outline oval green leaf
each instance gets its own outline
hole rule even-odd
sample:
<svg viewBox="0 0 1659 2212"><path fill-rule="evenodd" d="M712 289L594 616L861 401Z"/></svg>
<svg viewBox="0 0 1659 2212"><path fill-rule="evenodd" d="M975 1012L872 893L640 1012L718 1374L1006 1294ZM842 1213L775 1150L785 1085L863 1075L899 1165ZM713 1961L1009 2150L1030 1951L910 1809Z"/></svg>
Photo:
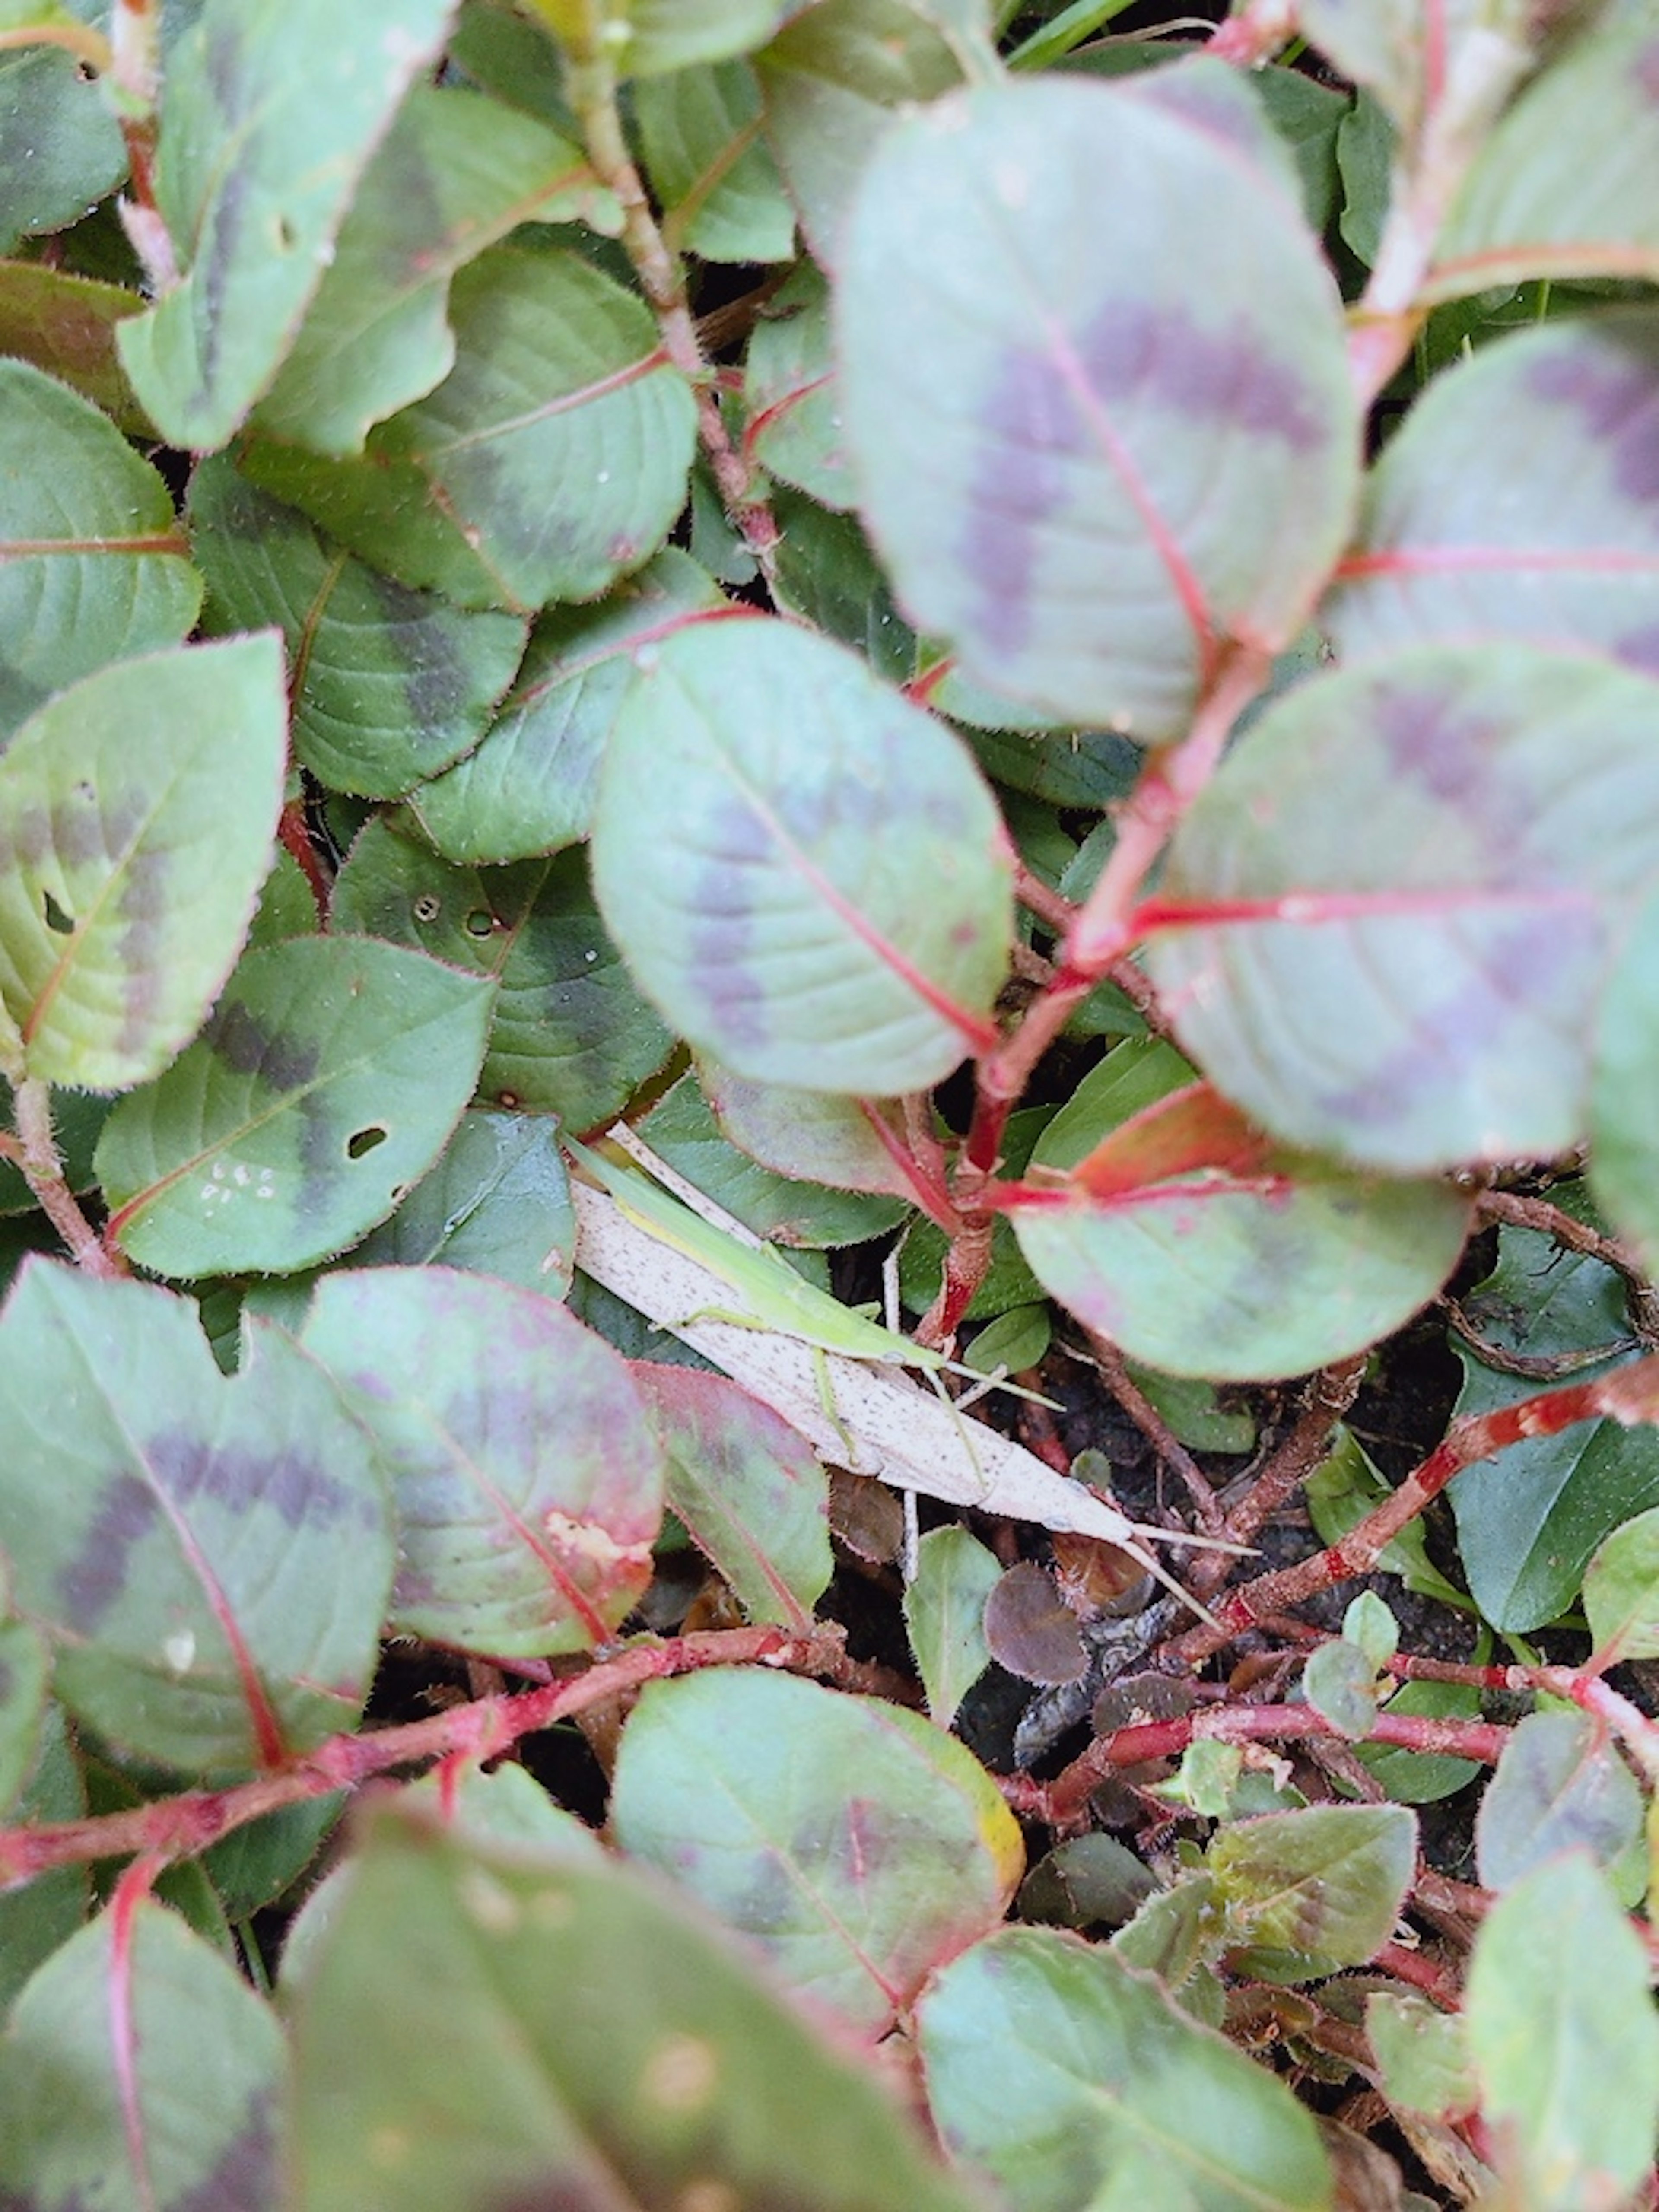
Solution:
<svg viewBox="0 0 1659 2212"><path fill-rule="evenodd" d="M34 2212L65 2212L74 2204L179 2212L213 2204L247 2212L278 2212L285 2199L281 2118L288 2076L287 2052L276 2015L228 1960L167 1907L146 1899L127 1912L118 1903L76 1935L37 1972L19 1997L0 2056L0 2185L10 2203Z"/></svg>
<svg viewBox="0 0 1659 2212"><path fill-rule="evenodd" d="M660 1889L609 1858L485 1854L448 1829L388 1811L380 1814L329 1920L317 1929L295 1991L295 2162L306 2212L504 2212L507 2206L786 2207L793 2212L974 2212L975 2203L945 2174L869 2069L824 2040L752 1966Z"/></svg>
<svg viewBox="0 0 1659 2212"><path fill-rule="evenodd" d="M413 592L325 544L302 515L252 488L222 459L198 469L190 494L192 544L211 591L210 626L221 629L281 629L290 663L295 757L329 790L382 799L397 797L449 765L481 738L492 710L514 675L529 632L526 618L496 611L462 610L431 595Z"/></svg>
<svg viewBox="0 0 1659 2212"><path fill-rule="evenodd" d="M940 724L878 682L853 653L780 620L739 619L694 625L647 651L618 716L603 770L592 854L600 908L643 989L686 1039L754 1080L880 1097L929 1085L996 1038L990 1012L1006 968L1012 856L990 793L959 741Z"/></svg>
<svg viewBox="0 0 1659 2212"><path fill-rule="evenodd" d="M1077 2212L1083 2205L1177 2204L1201 2212L1329 2212L1332 2185L1315 2124L1279 2080L1181 2011L1152 1978L1131 1970L1105 1949L1048 1929L1005 1929L945 1969L920 2006L920 2038L932 2109L949 2150L1022 2212Z"/></svg>
<svg viewBox="0 0 1659 2212"><path fill-rule="evenodd" d="M724 1670L647 1687L625 1730L612 1791L611 1830L622 1850L673 1876L726 1923L757 1940L793 1985L826 2004L871 2038L884 2033L939 1966L1000 1923L1024 1868L1019 1832L988 1774L955 1740L910 1712L763 1670Z"/></svg>
<svg viewBox="0 0 1659 2212"><path fill-rule="evenodd" d="M1270 1154L1262 1173L1232 1173L1221 1169L1161 1178L1103 1201L1081 1190L1012 1213L1020 1250L1047 1291L1134 1358L1169 1374L1245 1380L1301 1374L1386 1336L1435 1293L1460 1255L1470 1218L1468 1198L1448 1184L1354 1176L1311 1155ZM1084 1082L1036 1146L1033 1164L1059 1170L1074 1165L1107 1132L1190 1079L1190 1071L1168 1045L1131 1042L1116 1048Z"/></svg>
<svg viewBox="0 0 1659 2212"><path fill-rule="evenodd" d="M383 1218L434 1162L471 1096L482 1060L495 986L422 956L368 939L301 938L249 953L234 975L204 1034L158 1083L124 1101L106 1125L96 1158L117 1242L139 1264L181 1279L219 1273L291 1273L343 1250Z"/></svg>
<svg viewBox="0 0 1659 2212"><path fill-rule="evenodd" d="M1610 1875L1642 1838L1644 1811L1641 1792L1603 1725L1584 1711L1553 1710L1530 1713L1516 1724L1482 1796L1475 1829L1479 1880L1488 1890L1507 1891L1554 1855L1581 1849Z"/></svg>
<svg viewBox="0 0 1659 2212"><path fill-rule="evenodd" d="M1399 1805L1315 1807L1232 1822L1218 1832L1205 1861L1218 1887L1233 1943L1310 1955L1330 1965L1364 1965L1392 1936L1415 1870L1418 1829L1414 1815Z"/></svg>
<svg viewBox="0 0 1659 2212"><path fill-rule="evenodd" d="M412 89L362 178L319 288L273 386L254 412L258 428L324 453L358 453L371 427L434 390L454 365L455 343L447 312L452 278L464 264L526 219L553 223L581 217L613 230L620 216L572 142L514 107L460 87L425 85Z"/></svg>
<svg viewBox="0 0 1659 2212"><path fill-rule="evenodd" d="M591 834L599 769L617 709L632 673L631 654L690 620L726 607L726 599L708 573L677 548L667 547L592 607L555 607L538 620L516 681L492 726L472 753L411 794L410 809L438 851L456 862L501 863L555 853Z"/></svg>
<svg viewBox="0 0 1659 2212"><path fill-rule="evenodd" d="M240 1372L221 1374L190 1303L150 1285L93 1279L54 1262L27 1261L0 1316L0 1405L11 1443L0 1509L0 1542L13 1564L16 1605L56 1646L55 1687L69 1708L109 1741L143 1759L197 1774L273 1765L353 1723L368 1689L393 1562L391 1518L368 1441L325 1375L279 1333L254 1323Z"/></svg>
<svg viewBox="0 0 1659 2212"><path fill-rule="evenodd" d="M750 1621L775 1621L802 1633L810 1631L813 1608L829 1584L833 1569L829 1535L828 1474L798 1431L775 1413L720 1374L641 1360L632 1364L635 1379L653 1412L668 1462L667 1503L692 1539L726 1582Z"/></svg>
<svg viewBox="0 0 1659 2212"><path fill-rule="evenodd" d="M1229 640L1277 650L1296 635L1348 530L1358 478L1358 426L1336 291L1294 207L1255 160L1163 101L1105 83L1049 80L1001 85L951 98L895 127L863 175L848 222L837 295L846 430L866 516L913 620L954 643L968 673L996 690L1077 720L1107 724L1151 743L1183 730ZM1133 207L1148 219L1102 222L1102 211Z"/></svg>
<svg viewBox="0 0 1659 2212"><path fill-rule="evenodd" d="M554 1301L488 1279L432 1266L335 1271L319 1283L299 1340L338 1383L373 1434L392 1486L399 1549L391 1617L395 1629L471 1652L532 1657L586 1650L611 1636L647 1585L663 1502L664 1462L647 1410L622 1358Z"/></svg>
<svg viewBox="0 0 1659 2212"><path fill-rule="evenodd" d="M450 295L457 356L453 372L431 394L373 429L362 457L331 459L266 441L253 444L241 464L252 481L303 511L357 555L414 588L434 588L462 606L526 611L553 601L592 599L660 547L683 507L696 435L696 404L686 380L668 362L646 305L572 250L534 250L515 243L494 247L456 274Z"/></svg>
<svg viewBox="0 0 1659 2212"><path fill-rule="evenodd" d="M1602 660L1503 642L1480 647L1422 647L1302 684L1254 723L1182 824L1148 920L1151 969L1184 1047L1234 1103L1288 1141L1397 1173L1566 1151L1584 1133L1595 1002L1615 941L1650 874L1659 830L1659 686Z"/></svg>
<svg viewBox="0 0 1659 2212"><path fill-rule="evenodd" d="M502 1107L556 1113L571 1129L587 1129L618 1114L639 1083L660 1067L672 1042L653 1010L641 999L596 913L583 854L571 850L547 861L486 872L451 866L382 820L369 823L335 883L332 924L426 951L459 967L500 980L486 1060L478 1077L480 1097Z"/></svg>
<svg viewBox="0 0 1659 2212"><path fill-rule="evenodd" d="M1420 640L1505 635L1537 644L1600 651L1653 673L1659 664L1659 312L1632 308L1542 326L1498 341L1435 380L1389 444L1369 483L1359 546L1340 563L1338 586L1320 615L1345 659L1387 653Z"/></svg>
<svg viewBox="0 0 1659 2212"><path fill-rule="evenodd" d="M45 698L107 663L179 642L194 623L203 590L175 520L171 494L158 471L132 451L114 425L86 398L21 360L0 360L0 732L11 727Z"/></svg>
<svg viewBox="0 0 1659 2212"><path fill-rule="evenodd" d="M271 381L323 274L356 185L408 88L438 57L456 0L380 0L372 10L341 9L335 0L263 0L252 9L205 9L174 42L167 57L155 174L156 204L175 252L189 260L181 277L148 313L120 325L116 343L132 386L167 443L203 453L223 446Z"/></svg>
<svg viewBox="0 0 1659 2212"><path fill-rule="evenodd" d="M1627 1660L1659 1656L1659 1510L1651 1509L1616 1529L1598 1549L1584 1577L1583 1596L1599 1668Z"/></svg>
<svg viewBox="0 0 1659 2212"><path fill-rule="evenodd" d="M1601 1875L1584 1854L1574 1853L1547 1862L1500 1899L1484 1920L1474 1946L1465 2007L1468 2046L1480 2077L1482 2108L1520 2202L1562 2209L1626 2203L1650 2166L1659 2117L1659 2021L1656 2021L1646 1953Z"/></svg>
<svg viewBox="0 0 1659 2212"><path fill-rule="evenodd" d="M123 1090L158 1075L199 1027L239 953L270 860L285 766L285 724L280 647L269 635L160 653L101 670L52 700L18 731L0 762L0 1001L22 1033L24 1072L33 1079L91 1090Z"/></svg>
<svg viewBox="0 0 1659 2212"><path fill-rule="evenodd" d="M1435 265L1420 296L1425 302L1445 300L1544 277L1659 280L1659 199L1650 182L1659 168L1659 31L1649 9L1636 6L1626 19L1589 30L1522 91L1485 144L1437 242Z"/></svg>

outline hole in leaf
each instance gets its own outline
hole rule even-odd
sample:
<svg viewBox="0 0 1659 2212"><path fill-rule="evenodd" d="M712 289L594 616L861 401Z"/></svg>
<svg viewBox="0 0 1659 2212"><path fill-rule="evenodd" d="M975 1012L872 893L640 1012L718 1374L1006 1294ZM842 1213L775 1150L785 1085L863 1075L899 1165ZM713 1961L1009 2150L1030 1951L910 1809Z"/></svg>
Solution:
<svg viewBox="0 0 1659 2212"><path fill-rule="evenodd" d="M495 927L495 916L486 909L473 909L465 918L465 927L467 933L475 938L483 939L491 935Z"/></svg>
<svg viewBox="0 0 1659 2212"><path fill-rule="evenodd" d="M75 920L58 902L50 890L44 890L43 894L44 914L46 927L57 934L71 935L76 927Z"/></svg>
<svg viewBox="0 0 1659 2212"><path fill-rule="evenodd" d="M285 216L278 215L275 224L276 240L279 249L285 252L293 252L297 243L297 234L293 225Z"/></svg>
<svg viewBox="0 0 1659 2212"><path fill-rule="evenodd" d="M441 903L435 893L422 893L414 900L412 909L414 918L418 922L428 924L438 919L441 910Z"/></svg>
<svg viewBox="0 0 1659 2212"><path fill-rule="evenodd" d="M348 1158L354 1160L362 1158L385 1141L388 1133L385 1127L378 1125L371 1125L354 1133L347 1140L346 1152Z"/></svg>

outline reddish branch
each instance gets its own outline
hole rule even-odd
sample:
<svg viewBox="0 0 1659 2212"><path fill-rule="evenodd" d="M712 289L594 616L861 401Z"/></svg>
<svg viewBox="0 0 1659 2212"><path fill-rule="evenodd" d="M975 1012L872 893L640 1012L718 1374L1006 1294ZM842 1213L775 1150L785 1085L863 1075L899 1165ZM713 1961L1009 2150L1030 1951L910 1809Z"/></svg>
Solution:
<svg viewBox="0 0 1659 2212"><path fill-rule="evenodd" d="M1374 1571L1386 1546L1441 1492L1456 1473L1527 1437L1553 1434L1584 1420L1610 1418L1626 1426L1652 1421L1659 1413L1659 1355L1651 1355L1605 1376L1561 1388L1454 1424L1435 1451L1381 1505L1335 1544L1293 1566L1261 1576L1216 1597L1212 1608L1224 1627L1200 1625L1170 1648L1181 1662L1195 1667L1237 1635L1273 1614L1294 1607L1321 1591Z"/></svg>
<svg viewBox="0 0 1659 2212"><path fill-rule="evenodd" d="M196 1856L226 1834L270 1812L435 1760L483 1761L497 1757L522 1738L659 1679L714 1665L763 1665L824 1676L849 1686L860 1686L862 1671L846 1656L839 1631L829 1627L803 1635L764 1626L690 1635L632 1646L576 1676L513 1697L489 1698L452 1709L433 1718L370 1733L334 1735L316 1749L251 1781L219 1790L191 1791L118 1813L53 1825L0 1830L0 1888L21 1883L56 1867L136 1855L154 1865Z"/></svg>
<svg viewBox="0 0 1659 2212"><path fill-rule="evenodd" d="M1024 1777L1010 1778L1002 1786L1015 1810L1061 1829L1077 1825L1095 1790L1116 1770L1179 1756L1195 1741L1208 1740L1240 1744L1350 1740L1309 1705L1256 1706L1232 1705L1206 1707L1176 1717L1124 1728L1099 1737L1051 1784L1046 1786ZM1379 1712L1366 1740L1413 1751L1449 1755L1494 1765L1510 1736L1509 1729L1495 1723Z"/></svg>

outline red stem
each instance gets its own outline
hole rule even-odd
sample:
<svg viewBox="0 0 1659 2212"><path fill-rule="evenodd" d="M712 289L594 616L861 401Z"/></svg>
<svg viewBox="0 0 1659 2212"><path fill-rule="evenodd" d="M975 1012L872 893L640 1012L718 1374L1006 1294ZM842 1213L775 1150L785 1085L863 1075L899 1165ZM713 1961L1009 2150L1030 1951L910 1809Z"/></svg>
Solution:
<svg viewBox="0 0 1659 2212"><path fill-rule="evenodd" d="M226 1789L191 1791L124 1811L64 1823L0 1830L0 1888L26 1881L53 1868L138 1853L158 1864L195 1856L227 1833L272 1810L349 1788L397 1769L455 1756L478 1761L499 1755L521 1738L654 1680L713 1665L764 1665L846 1680L858 1674L834 1631L796 1636L774 1626L693 1634L630 1647L576 1677L512 1697L483 1698L422 1721L366 1734L337 1735L276 1771Z"/></svg>

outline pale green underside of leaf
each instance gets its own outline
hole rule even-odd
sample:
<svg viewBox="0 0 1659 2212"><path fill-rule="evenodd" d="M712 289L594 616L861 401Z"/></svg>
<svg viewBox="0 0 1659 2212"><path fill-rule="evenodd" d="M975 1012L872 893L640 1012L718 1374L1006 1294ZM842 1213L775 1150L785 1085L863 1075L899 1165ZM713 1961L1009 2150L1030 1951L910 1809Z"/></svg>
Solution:
<svg viewBox="0 0 1659 2212"><path fill-rule="evenodd" d="M1659 169L1659 23L1640 15L1589 33L1528 85L1500 122L1477 160L1437 243L1436 264L1420 297L1432 302L1541 277L1615 277L1659 282L1659 199L1651 185Z"/></svg>
<svg viewBox="0 0 1659 2212"><path fill-rule="evenodd" d="M117 344L133 387L168 443L211 452L224 445L270 384L325 268L356 184L409 85L437 56L456 0L380 0L373 9L342 9L336 0L246 0L238 9L209 8L173 48L166 73L155 177L157 205L186 267L180 282L147 313L121 325Z"/></svg>
<svg viewBox="0 0 1659 2212"><path fill-rule="evenodd" d="M994 689L1077 722L1106 724L1151 742L1181 732L1228 638L1278 650L1294 636L1349 528L1358 481L1358 422L1346 370L1340 301L1270 154L1271 137L1244 88L1206 74L1188 81L1188 100L1101 83L1043 79L957 95L894 127L864 175L843 241L837 308L845 430L865 515L910 618L955 646L966 673ZM1129 210L1156 204L1157 222L1130 220Z"/></svg>
<svg viewBox="0 0 1659 2212"><path fill-rule="evenodd" d="M1009 920L1010 854L990 793L955 735L875 679L855 656L785 622L744 619L693 625L651 651L619 712L602 773L592 858L601 910L641 988L683 1036L750 1079L836 1091L890 1096L939 1080L981 1039L1004 971Z"/></svg>
<svg viewBox="0 0 1659 2212"><path fill-rule="evenodd" d="M1585 1133L1596 1000L1615 942L1648 878L1659 826L1659 686L1602 660L1496 642L1482 647L1421 647L1304 684L1255 721L1181 826L1158 895L1192 916L1152 937L1148 963L1185 1048L1231 1099L1282 1138L1393 1172L1565 1152Z"/></svg>
<svg viewBox="0 0 1659 2212"><path fill-rule="evenodd" d="M436 1158L472 1092L495 993L491 982L371 939L298 938L247 955L233 975L206 1030L159 1082L125 1101L106 1126L96 1163L122 1247L141 1265L185 1280L222 1272L293 1273L348 1248L386 1215Z"/></svg>
<svg viewBox="0 0 1659 2212"><path fill-rule="evenodd" d="M430 395L374 429L362 458L329 459L267 441L251 446L242 464L252 480L304 511L360 556L414 587L436 589L464 606L528 611L556 599L592 599L647 560L662 543L683 506L696 434L695 404L687 381L667 363L646 306L570 250L542 251L515 244L494 247L457 274L450 290L456 367Z"/></svg>
<svg viewBox="0 0 1659 2212"><path fill-rule="evenodd" d="M0 361L0 734L52 694L107 663L179 642L193 624L201 600L201 580L188 562L167 485L90 402L22 361Z"/></svg>
<svg viewBox="0 0 1659 2212"><path fill-rule="evenodd" d="M1632 307L1505 337L1435 379L1370 477L1359 540L1320 617L1344 660L1384 654L1415 641L1508 637L1540 645L1603 652L1639 670L1659 672L1659 313Z"/></svg>
<svg viewBox="0 0 1659 2212"><path fill-rule="evenodd" d="M26 1073L50 1083L107 1091L128 1088L157 1074L196 1031L238 956L270 859L282 793L285 739L280 651L269 635L155 654L100 671L58 696L17 732L0 763L0 998L21 1034Z"/></svg>
<svg viewBox="0 0 1659 2212"><path fill-rule="evenodd" d="M1214 1175L1167 1181L1104 1205L1079 1192L1068 1206L1020 1210L1013 1218L1021 1252L1047 1291L1133 1358L1170 1374L1244 1380L1299 1374L1360 1349L1392 1330L1432 1296L1455 1263L1468 1231L1468 1200L1446 1184L1355 1176L1315 1158L1277 1159L1265 1188ZM1191 1079L1191 1072L1167 1044L1132 1042L1118 1047L1083 1083L1039 1142L1034 1159L1046 1168L1068 1168L1120 1121Z"/></svg>

